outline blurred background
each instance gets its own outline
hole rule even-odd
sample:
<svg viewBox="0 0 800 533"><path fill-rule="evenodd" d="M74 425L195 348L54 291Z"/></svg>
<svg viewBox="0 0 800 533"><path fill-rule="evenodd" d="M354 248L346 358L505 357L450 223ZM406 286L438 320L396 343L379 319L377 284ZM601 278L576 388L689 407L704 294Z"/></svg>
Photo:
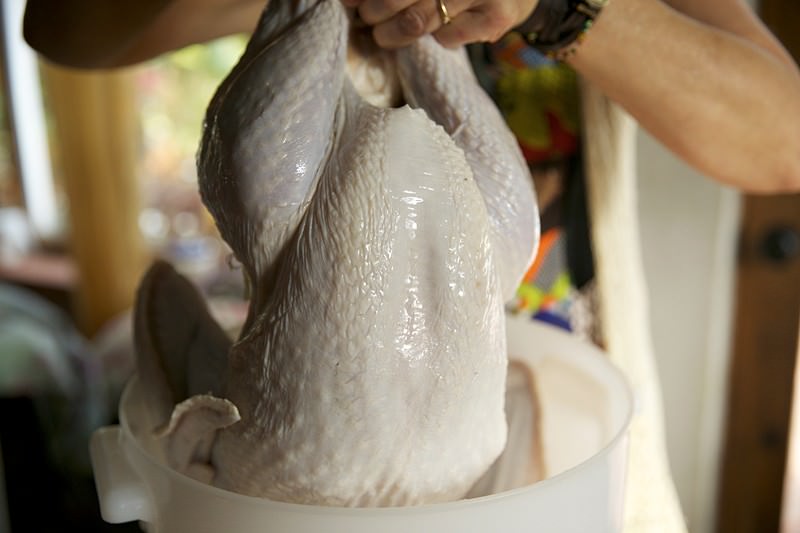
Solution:
<svg viewBox="0 0 800 533"><path fill-rule="evenodd" d="M247 39L235 37L189 47L134 68L85 74L42 63L21 39L20 26L25 0L3 0L0 105L0 470L0 532L139 531L136 525L109 526L100 521L88 458L87 442L93 428L114 423L118 396L132 369L130 309L141 274L154 257L163 257L192 279L208 297L213 313L226 327L234 327L245 315L245 299L241 276L198 198L194 158L205 108L216 86L238 58ZM639 139L640 218L654 338L663 385L671 466L692 533L800 531L800 439L793 436L794 391L800 296L800 196L748 197L718 185L689 169L642 132ZM797 57L800 52L800 4L795 0L761 0L761 15Z"/></svg>
<svg viewBox="0 0 800 533"><path fill-rule="evenodd" d="M218 319L230 325L242 322L246 307L241 276L197 194L195 159L205 109L217 85L239 58L247 37L234 37L184 49L135 68L106 72L84 73L42 64L22 39L20 29L25 0L4 0L0 5L3 24L2 85L0 92L0 445L1 453L0 532L139 531L137 524L110 526L100 520L88 457L88 438L94 428L115 422L118 397L133 369L130 309L139 278L154 257L166 258L205 292Z"/></svg>

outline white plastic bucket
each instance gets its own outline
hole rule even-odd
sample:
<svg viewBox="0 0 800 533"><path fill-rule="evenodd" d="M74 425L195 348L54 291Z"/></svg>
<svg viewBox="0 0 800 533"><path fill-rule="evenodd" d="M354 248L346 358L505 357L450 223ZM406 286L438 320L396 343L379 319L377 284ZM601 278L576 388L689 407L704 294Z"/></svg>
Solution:
<svg viewBox="0 0 800 533"><path fill-rule="evenodd" d="M621 531L628 428L632 411L631 393L623 377L597 349L551 327L511 318L508 324L509 354L530 364L536 371L544 426L545 462L552 477L526 487L483 497L447 503L403 508L334 508L282 503L236 494L200 483L173 471L158 460L153 443L144 430L143 391L135 377L130 381L120 403L120 425L97 429L91 440L91 455L102 515L107 522L144 521L149 532L182 533L432 533L436 532L483 533L490 531L537 533L604 533Z"/></svg>

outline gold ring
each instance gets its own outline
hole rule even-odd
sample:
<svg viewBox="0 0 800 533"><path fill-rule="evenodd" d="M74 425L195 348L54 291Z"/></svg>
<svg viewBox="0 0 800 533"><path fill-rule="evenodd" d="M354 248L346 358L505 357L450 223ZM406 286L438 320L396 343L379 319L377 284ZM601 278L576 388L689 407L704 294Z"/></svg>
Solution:
<svg viewBox="0 0 800 533"><path fill-rule="evenodd" d="M438 0L438 10L441 22L442 25L446 25L450 23L452 19L449 13L444 0Z"/></svg>

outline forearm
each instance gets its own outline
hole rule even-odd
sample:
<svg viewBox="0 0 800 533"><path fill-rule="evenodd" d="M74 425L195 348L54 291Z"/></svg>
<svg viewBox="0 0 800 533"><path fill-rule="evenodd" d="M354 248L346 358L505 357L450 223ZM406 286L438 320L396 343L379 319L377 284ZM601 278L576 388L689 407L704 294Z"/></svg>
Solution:
<svg viewBox="0 0 800 533"><path fill-rule="evenodd" d="M105 68L129 65L190 44L202 42L230 34L252 31L265 0L67 0L28 0L24 23L24 36L31 46L51 61L68 66L82 68Z"/></svg>
<svg viewBox="0 0 800 533"><path fill-rule="evenodd" d="M136 42L142 32L155 21L171 0L143 0L139 2L110 2L106 0L65 1L53 0L27 0L23 31L27 42L51 61L69 66L82 67L102 67L112 63L131 46Z"/></svg>
<svg viewBox="0 0 800 533"><path fill-rule="evenodd" d="M580 73L628 110L648 131L689 163L719 181L753 192L770 192L800 189L800 77L795 66L775 52L735 34L709 26L683 15L657 0L611 0L570 62Z"/></svg>

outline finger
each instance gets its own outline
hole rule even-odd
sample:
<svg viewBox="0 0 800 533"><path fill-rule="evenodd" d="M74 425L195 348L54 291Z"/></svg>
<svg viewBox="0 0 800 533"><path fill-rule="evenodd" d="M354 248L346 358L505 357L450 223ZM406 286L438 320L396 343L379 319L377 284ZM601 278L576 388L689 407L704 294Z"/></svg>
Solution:
<svg viewBox="0 0 800 533"><path fill-rule="evenodd" d="M389 20L416 3L424 0L363 0L360 4L358 10L360 18L369 25L374 26L385 22Z"/></svg>
<svg viewBox="0 0 800 533"><path fill-rule="evenodd" d="M493 12L488 13L481 10L467 10L454 17L450 23L441 27L432 34L443 47L454 48L470 43L481 42L493 42L502 37L513 24L513 20L501 13Z"/></svg>
<svg viewBox="0 0 800 533"><path fill-rule="evenodd" d="M419 0L414 4L410 6L389 20L382 24L375 26L373 33L373 38L379 46L386 48L397 48L409 45L425 34L434 32L442 26L442 15L439 10L439 0ZM444 0L448 16L452 20L458 15L460 5L465 0Z"/></svg>
<svg viewBox="0 0 800 533"><path fill-rule="evenodd" d="M484 18L482 14L471 11L467 11L460 14L447 25L442 26L433 33L434 38L443 46L449 48L456 48L468 43L479 42L486 41L485 32L481 25Z"/></svg>
<svg viewBox="0 0 800 533"><path fill-rule="evenodd" d="M341 0L342 4L346 7L351 8L356 8L361 4L363 0Z"/></svg>
<svg viewBox="0 0 800 533"><path fill-rule="evenodd" d="M399 48L409 45L422 36L433 31L441 25L436 3L439 0L419 0L387 21L374 27L373 38L378 45L384 48Z"/></svg>

